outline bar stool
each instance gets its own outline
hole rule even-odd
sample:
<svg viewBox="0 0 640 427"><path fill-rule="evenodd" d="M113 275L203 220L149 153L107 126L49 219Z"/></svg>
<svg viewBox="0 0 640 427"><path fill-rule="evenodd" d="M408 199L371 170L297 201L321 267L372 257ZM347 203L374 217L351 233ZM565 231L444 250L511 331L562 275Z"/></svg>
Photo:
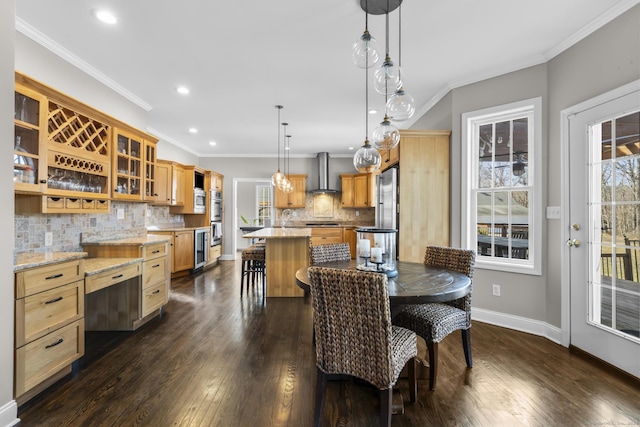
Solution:
<svg viewBox="0 0 640 427"><path fill-rule="evenodd" d="M246 280L247 294L249 289L249 284L255 285L256 277L262 280L263 296L266 296L266 279L265 246L257 244L246 248L242 251L241 293L242 298L245 279L246 276Z"/></svg>

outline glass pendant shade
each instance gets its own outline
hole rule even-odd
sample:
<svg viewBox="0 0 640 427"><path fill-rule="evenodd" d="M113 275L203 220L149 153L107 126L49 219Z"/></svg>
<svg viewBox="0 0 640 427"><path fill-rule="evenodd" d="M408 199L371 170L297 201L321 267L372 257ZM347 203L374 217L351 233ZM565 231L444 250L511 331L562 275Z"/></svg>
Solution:
<svg viewBox="0 0 640 427"><path fill-rule="evenodd" d="M377 50L377 43L374 37L371 36L367 29L353 45L352 54L352 58L356 66L360 68L370 68L378 62L379 58Z"/></svg>
<svg viewBox="0 0 640 427"><path fill-rule="evenodd" d="M284 192L286 187L290 184L290 182L287 178L286 175L282 175L285 177L283 179L278 186L278 189Z"/></svg>
<svg viewBox="0 0 640 427"><path fill-rule="evenodd" d="M353 160L354 166L359 172L364 173L369 173L377 171L380 167L381 163L381 157L378 151L374 147L370 145L368 140L365 140L364 144L355 154Z"/></svg>
<svg viewBox="0 0 640 427"><path fill-rule="evenodd" d="M290 180L286 179L288 180L283 184L283 189L281 190L285 193L291 193L294 191L294 187Z"/></svg>
<svg viewBox="0 0 640 427"><path fill-rule="evenodd" d="M281 187L283 182L286 178L284 174L278 169L278 171L272 175L272 183L274 187L279 188Z"/></svg>
<svg viewBox="0 0 640 427"><path fill-rule="evenodd" d="M400 140L400 132L397 127L390 123L389 118L386 114L384 119L376 129L374 129L372 137L375 147L386 150L390 150L397 146Z"/></svg>
<svg viewBox="0 0 640 427"><path fill-rule="evenodd" d="M399 69L387 55L385 60L375 72L374 77L374 87L377 93L384 95L393 95L402 85L401 75Z"/></svg>
<svg viewBox="0 0 640 427"><path fill-rule="evenodd" d="M415 112L415 101L411 95L405 92L401 86L388 100L386 106L386 111L390 119L397 121L403 121L407 120L413 116Z"/></svg>

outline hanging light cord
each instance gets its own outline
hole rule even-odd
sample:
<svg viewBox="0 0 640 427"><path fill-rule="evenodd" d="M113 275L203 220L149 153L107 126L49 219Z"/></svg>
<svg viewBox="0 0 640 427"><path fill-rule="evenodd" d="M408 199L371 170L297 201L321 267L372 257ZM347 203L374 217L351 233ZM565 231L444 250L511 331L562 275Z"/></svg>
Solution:
<svg viewBox="0 0 640 427"><path fill-rule="evenodd" d="M399 30L398 35L399 39L398 44L399 42L398 59L398 67L401 68L401 36L402 38L401 30L402 26L401 25L401 12L402 4L401 2L398 9L399 13Z"/></svg>
<svg viewBox="0 0 640 427"><path fill-rule="evenodd" d="M386 60L389 60L389 0L387 0L386 21ZM388 77L387 79L385 75L385 119L386 121L387 113L388 91Z"/></svg>
<svg viewBox="0 0 640 427"><path fill-rule="evenodd" d="M280 112L283 107L280 105L276 105L276 107L278 110L278 132L277 147L278 171L280 171L280 159L279 155L280 147Z"/></svg>

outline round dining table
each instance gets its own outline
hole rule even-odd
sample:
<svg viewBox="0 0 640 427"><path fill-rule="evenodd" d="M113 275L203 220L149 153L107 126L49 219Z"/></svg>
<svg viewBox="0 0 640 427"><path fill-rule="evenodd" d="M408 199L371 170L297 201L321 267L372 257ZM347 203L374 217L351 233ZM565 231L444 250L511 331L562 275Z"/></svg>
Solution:
<svg viewBox="0 0 640 427"><path fill-rule="evenodd" d="M400 261L396 263L397 276L388 278L389 301L391 306L452 301L468 295L471 291L471 279L467 276L456 271L428 266L422 263L404 262ZM311 287L311 282L308 275L308 269L311 265L299 269L296 273L296 284L308 293ZM330 262L313 265L315 267L323 267L343 269L356 269L356 260L349 261Z"/></svg>

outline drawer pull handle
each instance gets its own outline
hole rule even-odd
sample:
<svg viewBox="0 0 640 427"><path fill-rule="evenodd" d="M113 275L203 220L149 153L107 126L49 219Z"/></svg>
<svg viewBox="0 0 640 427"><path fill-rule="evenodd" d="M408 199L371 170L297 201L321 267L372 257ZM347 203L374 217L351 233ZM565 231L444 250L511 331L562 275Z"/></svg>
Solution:
<svg viewBox="0 0 640 427"><path fill-rule="evenodd" d="M160 266L160 264L155 264L157 265L153 265L152 268L155 268Z"/></svg>
<svg viewBox="0 0 640 427"><path fill-rule="evenodd" d="M58 297L53 299L45 302L45 304L49 304L57 302L62 300L64 298L61 296Z"/></svg>
<svg viewBox="0 0 640 427"><path fill-rule="evenodd" d="M60 344L64 341L62 338L59 338L55 343L45 346L46 349L54 347Z"/></svg>
<svg viewBox="0 0 640 427"><path fill-rule="evenodd" d="M123 274L118 274L120 275L113 276L112 279L117 279L123 277Z"/></svg>
<svg viewBox="0 0 640 427"><path fill-rule="evenodd" d="M155 250L151 252L154 254L158 253L161 251L159 250Z"/></svg>
<svg viewBox="0 0 640 427"><path fill-rule="evenodd" d="M160 290L159 289L154 291L153 290L152 294L156 294L160 293Z"/></svg>
<svg viewBox="0 0 640 427"><path fill-rule="evenodd" d="M45 280L47 280L59 278L63 276L65 274L61 273L59 274L58 274L47 277L46 278Z"/></svg>

